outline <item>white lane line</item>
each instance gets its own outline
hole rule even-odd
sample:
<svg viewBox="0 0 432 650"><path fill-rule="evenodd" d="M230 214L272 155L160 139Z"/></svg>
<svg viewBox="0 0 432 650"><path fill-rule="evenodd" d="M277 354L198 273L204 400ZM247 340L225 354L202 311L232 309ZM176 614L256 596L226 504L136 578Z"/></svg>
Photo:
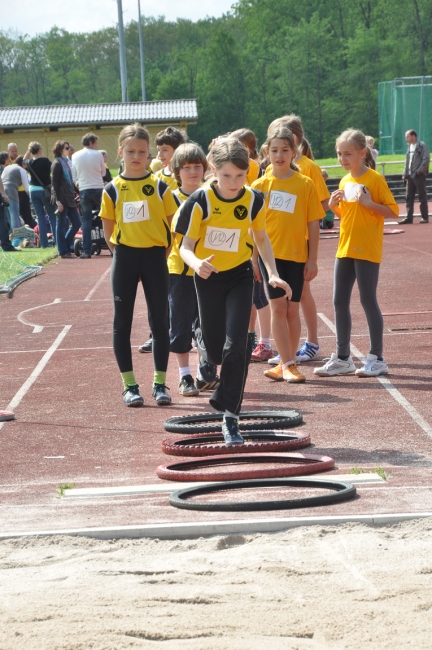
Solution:
<svg viewBox="0 0 432 650"><path fill-rule="evenodd" d="M5 410L14 410L19 404L33 384L42 372L45 367L52 356L73 325L66 325L57 337L51 346L44 355L28 378L15 395ZM4 422L0 422L0 430L3 428Z"/></svg>
<svg viewBox="0 0 432 650"><path fill-rule="evenodd" d="M44 326L38 325L27 320L24 316L24 314L37 310L41 308L49 306L61 302L61 298L57 298L50 303L45 304L24 310L18 314L17 319L23 324L34 328L32 333L38 333L43 332Z"/></svg>
<svg viewBox="0 0 432 650"><path fill-rule="evenodd" d="M432 427L420 414L415 408L399 391L386 376L378 376L376 378L395 400L403 407L418 426L432 439ZM336 334L335 324L322 313L318 313L318 315L325 324ZM355 346L351 344L351 349L355 356L361 361L365 360L365 355L360 352Z"/></svg>
<svg viewBox="0 0 432 650"><path fill-rule="evenodd" d="M108 267L101 277L99 279L95 285L88 294L84 300L85 301L90 301L91 298L110 271L112 267Z"/></svg>

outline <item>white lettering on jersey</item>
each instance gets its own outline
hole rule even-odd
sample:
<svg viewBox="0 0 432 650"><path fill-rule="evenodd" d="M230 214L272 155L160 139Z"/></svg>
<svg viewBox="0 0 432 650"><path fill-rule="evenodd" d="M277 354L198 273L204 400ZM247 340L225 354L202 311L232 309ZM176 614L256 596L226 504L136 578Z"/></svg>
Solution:
<svg viewBox="0 0 432 650"><path fill-rule="evenodd" d="M269 209L281 211L289 213L294 213L296 202L297 196L283 191L278 191L272 190L270 193Z"/></svg>
<svg viewBox="0 0 432 650"><path fill-rule="evenodd" d="M238 252L241 230L239 229L219 228L208 226L207 225L205 238L204 247L209 249L230 252Z"/></svg>
<svg viewBox="0 0 432 650"><path fill-rule="evenodd" d="M149 215L148 204L146 200L140 200L142 201L125 202L123 205L123 222L126 223L145 221L150 219Z"/></svg>

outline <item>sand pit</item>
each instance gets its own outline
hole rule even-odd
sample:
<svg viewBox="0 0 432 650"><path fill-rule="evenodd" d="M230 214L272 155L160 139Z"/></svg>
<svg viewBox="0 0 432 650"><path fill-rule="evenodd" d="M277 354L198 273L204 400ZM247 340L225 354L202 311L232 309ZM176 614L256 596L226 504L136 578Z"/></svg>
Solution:
<svg viewBox="0 0 432 650"><path fill-rule="evenodd" d="M395 648L431 649L432 643L432 519L422 519L385 527L369 527L358 523L331 527L305 527L270 535L231 536L179 541L137 540L104 541L64 536L7 540L0 543L0 650L7 650L99 650L131 648L154 648L208 650Z"/></svg>

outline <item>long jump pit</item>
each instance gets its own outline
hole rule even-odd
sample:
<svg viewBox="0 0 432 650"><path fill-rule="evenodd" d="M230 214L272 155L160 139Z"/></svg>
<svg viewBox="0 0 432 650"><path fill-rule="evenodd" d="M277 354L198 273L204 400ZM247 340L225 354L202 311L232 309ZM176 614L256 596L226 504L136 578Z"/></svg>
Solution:
<svg viewBox="0 0 432 650"><path fill-rule="evenodd" d="M60 260L15 290L13 300L0 298L1 350L1 408L15 411L15 420L0 423L0 556L2 597L0 648L294 648L403 647L430 648L432 599L432 443L431 362L432 304L430 300L431 240L415 224L397 237L386 237L378 296L384 317L385 356L391 374L376 378L314 376L313 369L335 350L335 330L332 303L332 272L337 240L320 241L320 272L312 287L319 315L320 358L301 366L308 381L301 385L273 382L264 377L265 363L250 364L243 410L297 410L304 420L296 430L311 437L311 445L298 453L334 458L334 467L313 477L355 485L356 497L342 503L288 510L224 512L185 510L171 506L169 494L189 484L159 479L155 470L162 464L184 460L163 454L162 442L177 435L164 431L164 421L175 416L209 413L208 392L189 399L178 394L176 359L171 355L167 378L174 404L158 408L151 397L152 355L137 352L149 333L144 298L138 291L132 338L135 373L146 405L140 409L126 409L121 398L122 387L111 346L112 312L109 278L110 259L106 254L91 260ZM352 354L357 367L368 352L368 328L355 288L352 301ZM242 492L252 499L295 498L297 487L268 487ZM241 497L234 490L223 497L232 502ZM196 369L197 353L191 352L191 369Z"/></svg>

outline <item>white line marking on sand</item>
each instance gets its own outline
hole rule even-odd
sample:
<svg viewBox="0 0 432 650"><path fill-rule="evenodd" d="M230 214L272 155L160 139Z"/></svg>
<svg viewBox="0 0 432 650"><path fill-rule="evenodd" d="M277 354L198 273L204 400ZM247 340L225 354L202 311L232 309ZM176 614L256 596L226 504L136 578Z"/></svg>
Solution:
<svg viewBox="0 0 432 650"><path fill-rule="evenodd" d="M38 325L27 320L24 316L24 314L40 309L40 308L49 306L61 302L61 298L56 298L53 302L41 305L31 308L24 310L18 314L17 319L23 324L34 328L32 333L40 333L44 330L44 326Z"/></svg>
<svg viewBox="0 0 432 650"><path fill-rule="evenodd" d="M383 376L375 377L389 393L407 412L414 421L431 439L432 437L432 427L420 414L415 408L396 388L387 377ZM322 313L318 313L318 315L325 324L336 334L335 324ZM365 357L355 346L351 344L351 349L355 356L362 362L365 358Z"/></svg>
<svg viewBox="0 0 432 650"><path fill-rule="evenodd" d="M30 375L12 399L6 410L14 410L19 404L33 384L42 372L45 367L52 356L73 325L66 325L57 337L51 346L44 355ZM3 428L4 422L0 422L0 430Z"/></svg>
<svg viewBox="0 0 432 650"><path fill-rule="evenodd" d="M90 301L91 298L110 271L112 267L108 267L106 270L99 279L95 285L88 294L84 300L85 301Z"/></svg>

